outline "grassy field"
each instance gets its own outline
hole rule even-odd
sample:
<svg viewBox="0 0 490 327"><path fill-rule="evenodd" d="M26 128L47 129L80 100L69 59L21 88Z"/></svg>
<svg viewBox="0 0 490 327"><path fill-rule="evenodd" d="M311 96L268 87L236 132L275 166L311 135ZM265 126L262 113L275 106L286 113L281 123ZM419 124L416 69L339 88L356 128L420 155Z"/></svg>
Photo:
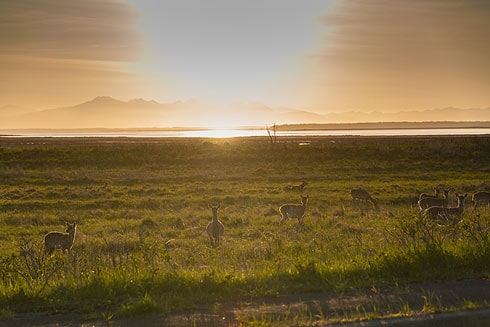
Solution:
<svg viewBox="0 0 490 327"><path fill-rule="evenodd" d="M401 285L422 281L490 278L490 209L471 209L471 194L480 190L490 190L490 137L476 137L362 137L284 138L272 146L267 138L207 139L32 139L0 138L0 309L0 320L24 312L98 312L111 317L189 309L205 304L218 311L222 303L304 292L334 292L339 294L354 289ZM420 192L431 192L437 184L452 189L450 204L456 206L456 192L469 194L461 223L442 226L418 215L417 199ZM64 231L66 222L77 222L77 233L71 255L59 251L43 259L43 236L51 230ZM300 194L308 194L309 200L303 224L292 218L280 225L279 205L286 203L300 203ZM222 204L217 215L226 227L220 246L211 247L205 229L212 216L208 204ZM353 204L350 198L350 188L362 186L378 200L379 209ZM300 184L303 180L309 182L302 193L283 189L289 184ZM475 308L489 303L474 303Z"/></svg>

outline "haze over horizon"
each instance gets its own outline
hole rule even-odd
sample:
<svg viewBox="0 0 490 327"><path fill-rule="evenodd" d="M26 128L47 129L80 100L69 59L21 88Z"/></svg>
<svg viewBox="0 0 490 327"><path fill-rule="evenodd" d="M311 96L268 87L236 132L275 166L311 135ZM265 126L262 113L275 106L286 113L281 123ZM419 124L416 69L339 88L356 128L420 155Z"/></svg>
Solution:
<svg viewBox="0 0 490 327"><path fill-rule="evenodd" d="M362 0L313 0L306 2L294 0L242 1L217 0L205 1L194 0L166 1L138 0L76 0L16 1L0 0L0 108L10 105L39 109L61 108L75 106L101 95L107 95L125 101L141 98L165 104L194 101L215 104L199 107L203 118L212 115L224 125L233 123L241 117L233 114L231 103L256 103L272 108L289 108L312 114L309 119L348 111L363 114L392 114L400 112L447 108L490 108L490 43L490 2L483 0ZM182 109L182 119L190 112Z"/></svg>

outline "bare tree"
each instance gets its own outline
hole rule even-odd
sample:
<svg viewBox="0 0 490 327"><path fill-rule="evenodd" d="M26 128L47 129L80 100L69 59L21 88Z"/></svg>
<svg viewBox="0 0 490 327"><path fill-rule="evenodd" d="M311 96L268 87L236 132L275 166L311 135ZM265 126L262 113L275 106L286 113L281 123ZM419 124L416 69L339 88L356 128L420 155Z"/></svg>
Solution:
<svg viewBox="0 0 490 327"><path fill-rule="evenodd" d="M277 130L277 126L275 122L273 125L274 126L268 127L270 126L266 125L266 129L270 140L271 145L275 144L277 142L277 138L276 134Z"/></svg>

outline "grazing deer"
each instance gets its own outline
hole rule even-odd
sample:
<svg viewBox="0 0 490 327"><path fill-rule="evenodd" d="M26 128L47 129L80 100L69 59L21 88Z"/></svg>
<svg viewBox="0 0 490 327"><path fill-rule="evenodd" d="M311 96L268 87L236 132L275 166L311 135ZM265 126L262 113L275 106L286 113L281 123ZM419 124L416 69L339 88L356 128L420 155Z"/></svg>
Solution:
<svg viewBox="0 0 490 327"><path fill-rule="evenodd" d="M51 232L47 234L44 238L45 245L45 249L44 254L49 254L48 255L52 254L54 250L59 249L63 250L63 251L67 250L68 253L70 253L75 239L76 229L76 223L69 224L67 221L66 226L67 226L66 233L56 232Z"/></svg>
<svg viewBox="0 0 490 327"><path fill-rule="evenodd" d="M301 224L302 223L305 212L308 199L308 198L307 194L306 196L301 195L301 204L285 204L280 207L279 210L282 216L282 219L280 220L280 224L282 224L289 218L297 218L299 223Z"/></svg>
<svg viewBox="0 0 490 327"><path fill-rule="evenodd" d="M458 204L456 207L432 206L424 210L424 212L428 218L432 219L436 219L443 223L451 222L456 223L461 220L461 216L464 211L464 204L467 194L461 195L456 193ZM452 217L457 217L453 219Z"/></svg>
<svg viewBox="0 0 490 327"><path fill-rule="evenodd" d="M352 199L353 202L366 203L371 203L375 209L378 209L378 204L376 199L372 197L371 196L365 189L361 188L352 188L350 192Z"/></svg>
<svg viewBox="0 0 490 327"><path fill-rule="evenodd" d="M490 203L490 192L483 191L479 191L472 195L473 208L475 209L480 205L484 204L489 205Z"/></svg>
<svg viewBox="0 0 490 327"><path fill-rule="evenodd" d="M286 191L300 191L300 192L304 190L305 186L309 184L308 183L304 181L302 181L301 184L297 185L288 185L283 189Z"/></svg>
<svg viewBox="0 0 490 327"><path fill-rule="evenodd" d="M223 237L224 231L224 226L220 220L218 218L218 209L220 208L220 204L216 206L209 205L209 207L212 211L213 215L212 221L208 224L206 230L208 235L210 239L211 246L214 246L219 245L219 240L222 235Z"/></svg>
<svg viewBox="0 0 490 327"><path fill-rule="evenodd" d="M447 205L449 194L450 189L444 189L443 192L443 198L431 198L429 197L421 199L418 202L419 209L420 209L418 213L419 217L424 211L424 210L430 207L447 207Z"/></svg>
<svg viewBox="0 0 490 327"><path fill-rule="evenodd" d="M439 198L441 191L439 187L434 187L434 194L428 193L421 193L419 196L419 200L421 200L425 198Z"/></svg>

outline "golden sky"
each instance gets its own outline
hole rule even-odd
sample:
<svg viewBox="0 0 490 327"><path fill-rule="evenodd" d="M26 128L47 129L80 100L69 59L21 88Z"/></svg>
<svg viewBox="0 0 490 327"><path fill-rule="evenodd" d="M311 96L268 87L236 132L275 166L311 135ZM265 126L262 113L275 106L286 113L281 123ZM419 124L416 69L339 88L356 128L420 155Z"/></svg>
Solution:
<svg viewBox="0 0 490 327"><path fill-rule="evenodd" d="M186 0L43 0L0 0L0 105L13 104L43 109L77 104L103 94L124 100L143 97L161 102L195 99L214 102L253 101L323 113L352 110L389 112L449 107L490 107L490 2L485 0Z"/></svg>

